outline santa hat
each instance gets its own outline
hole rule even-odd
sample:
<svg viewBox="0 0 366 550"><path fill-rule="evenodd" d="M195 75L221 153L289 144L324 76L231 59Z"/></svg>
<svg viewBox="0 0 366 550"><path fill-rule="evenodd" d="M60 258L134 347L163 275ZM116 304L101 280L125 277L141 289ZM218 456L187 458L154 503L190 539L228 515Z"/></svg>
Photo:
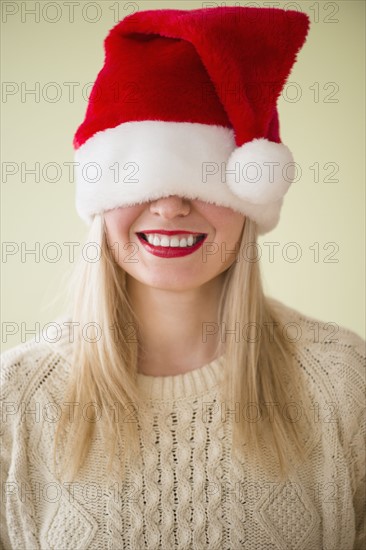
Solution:
<svg viewBox="0 0 366 550"><path fill-rule="evenodd" d="M105 40L105 60L92 89L84 121L77 130L74 139L76 170L76 208L82 219L89 224L95 214L114 208L140 203L171 195L178 195L232 208L254 220L261 235L277 226L284 196L294 178L294 164L291 152L281 141L276 103L309 29L309 17L303 13L270 8L234 7L218 7L190 10L162 9L136 12L120 21L109 33Z"/></svg>

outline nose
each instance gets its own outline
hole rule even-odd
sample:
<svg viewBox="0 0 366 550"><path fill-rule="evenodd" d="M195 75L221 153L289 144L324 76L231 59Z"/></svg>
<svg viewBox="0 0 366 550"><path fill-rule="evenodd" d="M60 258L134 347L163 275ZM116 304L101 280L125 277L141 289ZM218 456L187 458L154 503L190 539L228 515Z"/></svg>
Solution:
<svg viewBox="0 0 366 550"><path fill-rule="evenodd" d="M171 195L171 196L160 198L154 201L150 205L150 209L151 213L156 214L166 219L172 219L178 216L185 216L189 214L190 210L190 202L186 198L175 195Z"/></svg>

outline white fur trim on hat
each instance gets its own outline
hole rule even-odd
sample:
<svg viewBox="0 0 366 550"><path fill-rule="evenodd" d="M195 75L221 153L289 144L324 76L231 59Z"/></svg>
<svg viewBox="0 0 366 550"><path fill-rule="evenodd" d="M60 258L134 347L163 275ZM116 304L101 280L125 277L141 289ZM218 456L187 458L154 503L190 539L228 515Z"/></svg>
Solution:
<svg viewBox="0 0 366 550"><path fill-rule="evenodd" d="M259 235L272 230L278 222L283 196L289 186L278 182L271 188L264 180L248 186L247 182L236 182L228 171L234 167L237 157L242 163L242 152L246 152L246 158L257 162L273 160L283 163L287 157L280 154L285 146L262 140L254 140L237 149L232 128L196 123L156 121L131 121L98 132L75 151L76 173L76 209L81 218L89 225L95 214L114 208L147 202L171 195L178 195L228 207L249 217L257 222ZM268 144L274 147L281 159L267 158Z"/></svg>

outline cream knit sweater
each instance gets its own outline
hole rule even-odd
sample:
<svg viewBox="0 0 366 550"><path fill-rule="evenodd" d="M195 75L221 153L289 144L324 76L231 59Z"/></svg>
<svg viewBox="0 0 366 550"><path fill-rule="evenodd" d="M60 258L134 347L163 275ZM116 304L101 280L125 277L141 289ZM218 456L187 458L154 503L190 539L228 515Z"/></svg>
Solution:
<svg viewBox="0 0 366 550"><path fill-rule="evenodd" d="M303 462L296 468L289 481L280 484L271 474L251 470L246 464L229 457L229 423L222 420L219 404L218 390L225 363L222 357L198 369L182 375L163 377L138 375L138 384L149 396L150 421L140 431L141 455L129 463L127 480L122 484L117 477L107 490L102 487L105 473L103 450L99 437L93 438L92 449L81 475L73 485L57 483L53 473L51 455L55 426L55 408L51 403L61 403L70 367L68 360L71 346L65 336L53 344L35 338L2 353L2 366L1 531L0 540L3 548L16 550L51 549L197 550L348 550L366 548L365 515L365 341L351 331L341 327L333 336L338 342L330 342L329 326L275 301L284 322L295 322L301 330L297 360L301 376L305 376L314 405L315 436L309 439ZM57 320L61 327L66 315Z"/></svg>

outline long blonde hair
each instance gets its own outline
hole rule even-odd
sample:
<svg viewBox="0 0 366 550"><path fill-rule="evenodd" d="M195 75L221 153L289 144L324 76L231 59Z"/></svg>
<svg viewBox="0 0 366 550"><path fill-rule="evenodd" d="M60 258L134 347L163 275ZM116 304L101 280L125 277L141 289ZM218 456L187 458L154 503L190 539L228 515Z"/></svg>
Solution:
<svg viewBox="0 0 366 550"><path fill-rule="evenodd" d="M74 479L88 455L94 430L99 428L105 444L110 474L115 457L118 442L125 450L120 462L122 479L128 451L138 452L138 422L116 422L116 408L142 417L144 407L136 383L139 345L138 324L126 291L126 272L116 261L108 245L103 215L96 215L90 228L85 244L92 243L101 252L97 262L85 261L81 255L70 281L70 309L72 320L82 327L94 322L103 336L91 342L79 333L73 345L70 359L71 371L64 402L92 403L102 412L100 422L85 421L78 409L73 419L63 411L57 426L53 452L55 471L58 446L62 447L61 459L63 471L69 478ZM310 409L306 406L307 394L301 385L300 376L294 360L295 347L281 331L281 320L276 313L272 300L264 296L258 260L248 255L248 251L257 249L257 225L246 217L240 240L237 259L225 272L218 314L219 327L231 328L238 325L242 334L244 328L254 328L255 336L228 339L225 345L225 362L230 366L223 390L223 399L226 404L246 406L260 412L260 421L250 421L241 414L240 421L233 422L233 452L245 453L247 460L267 466L266 459L277 464L280 478L285 479L292 467L290 456L301 459L305 446L302 423L289 421L283 414L271 414L266 404L302 403L305 416ZM67 438L61 443L61 437Z"/></svg>

